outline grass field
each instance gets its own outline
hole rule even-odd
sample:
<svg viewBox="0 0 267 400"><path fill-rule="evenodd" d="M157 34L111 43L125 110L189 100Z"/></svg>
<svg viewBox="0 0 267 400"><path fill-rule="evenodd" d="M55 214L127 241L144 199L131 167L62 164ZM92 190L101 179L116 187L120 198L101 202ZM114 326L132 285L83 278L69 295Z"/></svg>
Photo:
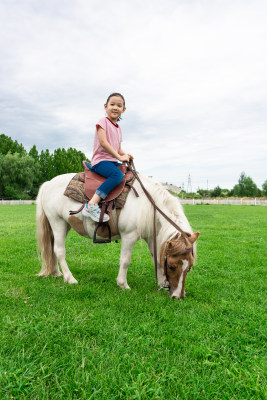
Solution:
<svg viewBox="0 0 267 400"><path fill-rule="evenodd" d="M153 263L144 241L136 244L128 274L131 291L119 291L115 281L118 271L120 244L96 245L71 231L67 240L67 260L78 285L63 284L62 278L40 278L34 275L41 269L36 252L35 227L35 205L19 206L0 206L0 399L190 399L239 399L265 399L266 345L266 323L264 309L266 293L267 208L248 206L184 206L186 213L193 228L201 232L198 242L198 262L187 277L186 284L187 297L183 300L171 300L165 291L155 292Z"/></svg>

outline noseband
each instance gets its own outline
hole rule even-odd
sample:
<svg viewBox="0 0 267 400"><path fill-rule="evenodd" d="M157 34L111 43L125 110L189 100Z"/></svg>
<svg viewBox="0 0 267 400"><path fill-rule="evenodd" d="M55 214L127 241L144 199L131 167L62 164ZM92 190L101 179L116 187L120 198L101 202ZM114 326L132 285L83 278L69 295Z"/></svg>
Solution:
<svg viewBox="0 0 267 400"><path fill-rule="evenodd" d="M156 211L157 211L173 226L180 232L181 236L185 238L191 243L192 247L186 250L183 254L186 254L190 252L193 254L193 243L185 232L166 215L156 204L154 200L151 195L144 186L139 176L136 171L133 161L132 160L128 163L128 167L131 171L139 183L145 194L148 199L152 205L154 209L153 228L153 253L155 272L155 280L156 290L158 290L158 286L157 281L158 281L157 272L157 254L156 231ZM167 257L166 255L166 260L164 263L164 272L166 280L167 280ZM165 266L165 262L166 264L166 269Z"/></svg>

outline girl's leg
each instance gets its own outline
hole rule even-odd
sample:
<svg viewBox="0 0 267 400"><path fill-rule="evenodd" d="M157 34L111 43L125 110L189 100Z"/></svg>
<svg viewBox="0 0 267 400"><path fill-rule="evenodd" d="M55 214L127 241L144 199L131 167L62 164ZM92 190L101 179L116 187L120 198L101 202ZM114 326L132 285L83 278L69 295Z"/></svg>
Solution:
<svg viewBox="0 0 267 400"><path fill-rule="evenodd" d="M100 198L105 199L110 192L118 185L122 182L123 178L123 174L117 166L119 164L115 162L107 161L103 161L93 167L94 172L95 172L103 176L108 178L96 191L96 193Z"/></svg>
<svg viewBox="0 0 267 400"><path fill-rule="evenodd" d="M108 178L97 190L90 201L87 203L82 211L82 214L87 217L87 216L91 217L95 222L99 221L100 214L100 210L98 204L102 198L104 200L113 188L120 184L123 179L123 174L117 167L118 163L114 162L107 161L103 161L93 167L92 170L97 173L103 176ZM109 216L106 214L104 214L103 221L105 222L109 220Z"/></svg>
<svg viewBox="0 0 267 400"><path fill-rule="evenodd" d="M101 198L98 194L95 193L91 199L88 203L88 207L90 207L94 205L94 204L98 204L100 202Z"/></svg>

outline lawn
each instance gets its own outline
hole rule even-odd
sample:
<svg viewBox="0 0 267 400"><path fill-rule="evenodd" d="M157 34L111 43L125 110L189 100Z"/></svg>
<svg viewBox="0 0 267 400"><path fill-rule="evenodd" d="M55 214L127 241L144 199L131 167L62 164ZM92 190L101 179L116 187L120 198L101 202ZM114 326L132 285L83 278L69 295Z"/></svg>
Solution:
<svg viewBox="0 0 267 400"><path fill-rule="evenodd" d="M184 207L192 228L201 232L198 242L198 261L186 279L186 299L173 301L165 291L155 292L153 262L144 241L136 244L128 274L131 291L119 291L115 281L118 271L120 244L97 245L71 231L67 240L67 261L78 285L64 284L62 278L41 278L36 276L41 266L36 251L35 226L35 205L1 206L0 213L0 399L109 399L205 399L246 400L267 398L264 378L266 371L266 322L265 315L266 293L267 207L188 205Z"/></svg>

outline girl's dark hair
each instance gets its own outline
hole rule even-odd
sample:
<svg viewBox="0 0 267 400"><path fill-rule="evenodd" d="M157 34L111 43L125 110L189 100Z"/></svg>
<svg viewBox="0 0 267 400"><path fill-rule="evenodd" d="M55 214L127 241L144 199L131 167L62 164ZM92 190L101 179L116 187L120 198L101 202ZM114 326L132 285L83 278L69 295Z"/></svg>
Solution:
<svg viewBox="0 0 267 400"><path fill-rule="evenodd" d="M106 102L107 105L111 97L116 96L118 96L122 98L123 102L123 107L125 107L125 100L122 94L118 93L114 93L110 94ZM119 117L118 120L119 121L123 118Z"/></svg>
<svg viewBox="0 0 267 400"><path fill-rule="evenodd" d="M122 98L123 102L123 106L125 107L125 100L122 94L118 93L114 93L110 94L106 102L107 105L111 97L116 96L118 96Z"/></svg>

